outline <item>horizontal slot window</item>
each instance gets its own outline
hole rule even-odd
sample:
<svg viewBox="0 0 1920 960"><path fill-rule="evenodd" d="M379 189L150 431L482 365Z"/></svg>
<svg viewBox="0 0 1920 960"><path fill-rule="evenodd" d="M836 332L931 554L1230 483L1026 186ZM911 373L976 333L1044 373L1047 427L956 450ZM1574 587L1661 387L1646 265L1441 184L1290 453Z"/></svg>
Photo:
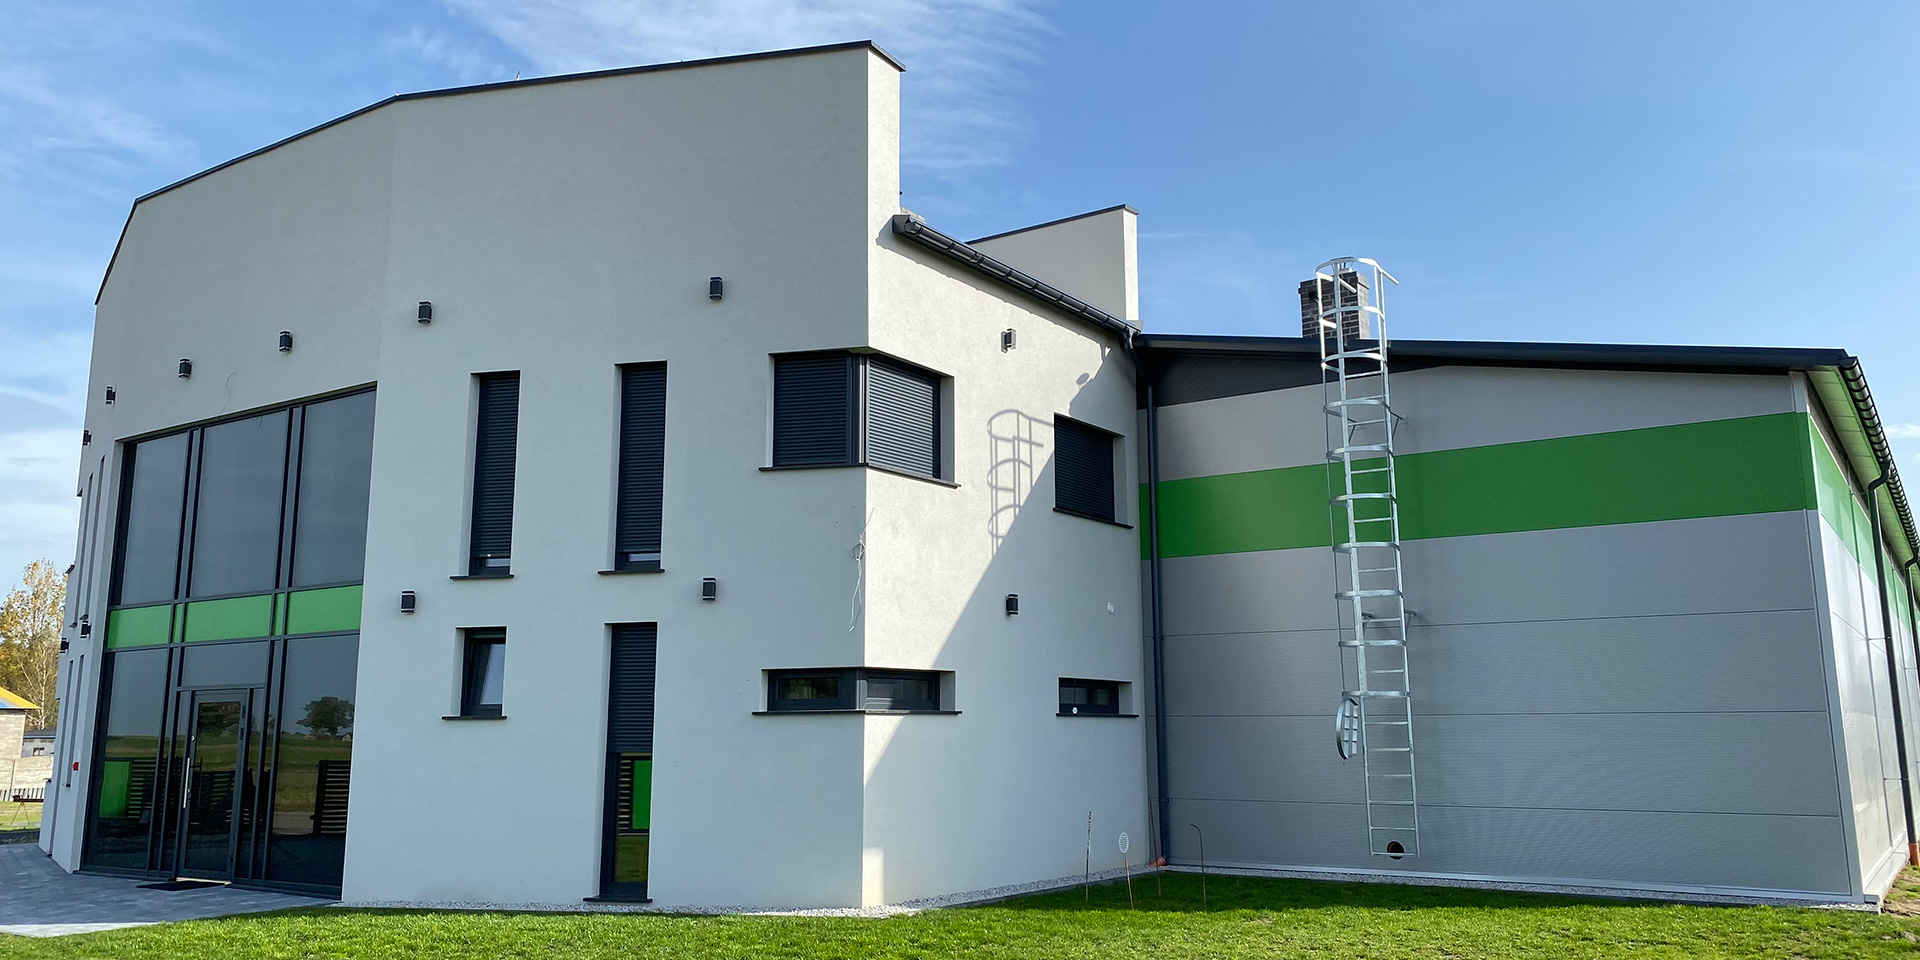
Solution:
<svg viewBox="0 0 1920 960"><path fill-rule="evenodd" d="M942 700L942 678L940 672L853 668L800 669L768 671L768 712L870 711L883 712L946 712Z"/></svg>
<svg viewBox="0 0 1920 960"><path fill-rule="evenodd" d="M1121 714L1122 684L1117 681L1073 678L1060 678L1059 683L1059 714L1064 715L1117 715Z"/></svg>

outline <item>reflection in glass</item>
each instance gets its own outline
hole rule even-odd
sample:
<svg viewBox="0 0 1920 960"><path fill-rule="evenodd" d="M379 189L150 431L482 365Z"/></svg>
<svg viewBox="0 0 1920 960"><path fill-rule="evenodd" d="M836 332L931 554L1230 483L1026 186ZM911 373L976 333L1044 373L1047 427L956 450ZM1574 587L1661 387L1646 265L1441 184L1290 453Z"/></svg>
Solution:
<svg viewBox="0 0 1920 960"><path fill-rule="evenodd" d="M192 544L190 596L199 597L272 591L277 581L288 412L284 411L208 427L202 433L199 486Z"/></svg>
<svg viewBox="0 0 1920 960"><path fill-rule="evenodd" d="M294 587L361 580L363 573L372 448L375 394L366 392L310 405L305 408L295 527L292 577Z"/></svg>
<svg viewBox="0 0 1920 960"><path fill-rule="evenodd" d="M88 866L138 870L148 868L148 843L155 810L156 778L164 698L167 693L167 650L159 649L109 653L106 668L110 678L94 808L85 859Z"/></svg>
<svg viewBox="0 0 1920 960"><path fill-rule="evenodd" d="M268 640L233 643L190 644L183 651L184 663L181 686L258 686L267 683L268 661L271 645Z"/></svg>
<svg viewBox="0 0 1920 960"><path fill-rule="evenodd" d="M330 637L287 641L285 680L281 700L267 873L269 880L337 888L342 876L353 736L357 637Z"/></svg>
<svg viewBox="0 0 1920 960"><path fill-rule="evenodd" d="M505 657L505 633L497 629L468 630L463 686L462 716L502 716Z"/></svg>
<svg viewBox="0 0 1920 960"><path fill-rule="evenodd" d="M129 605L174 599L186 482L189 436L181 434L138 443L130 451L131 474L127 486L127 506L124 524L118 602Z"/></svg>
<svg viewBox="0 0 1920 960"><path fill-rule="evenodd" d="M246 712L241 696L194 697L189 750L184 840L180 873L217 877L231 877L236 806L244 793L241 754L243 743L242 730Z"/></svg>
<svg viewBox="0 0 1920 960"><path fill-rule="evenodd" d="M614 825L615 841L613 848L610 879L613 884L640 884L643 890L648 878L648 866L652 759L650 754L620 754L615 758L616 770Z"/></svg>

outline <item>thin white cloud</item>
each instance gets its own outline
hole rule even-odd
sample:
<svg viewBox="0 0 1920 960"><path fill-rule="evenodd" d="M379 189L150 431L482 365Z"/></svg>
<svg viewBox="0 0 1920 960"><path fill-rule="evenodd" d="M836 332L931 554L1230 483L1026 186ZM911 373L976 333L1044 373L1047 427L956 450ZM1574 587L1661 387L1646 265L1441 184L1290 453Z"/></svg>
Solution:
<svg viewBox="0 0 1920 960"><path fill-rule="evenodd" d="M477 46L436 30L429 30L416 26L405 32L389 37L384 45L390 54L403 54L449 71L462 81L468 83L485 83L512 79L516 72L513 68L489 55Z"/></svg>
<svg viewBox="0 0 1920 960"><path fill-rule="evenodd" d="M564 73L871 38L907 63L910 79L903 92L903 163L948 180L1010 163L1020 134L1015 96L1023 68L1037 56L1038 43L1052 31L1040 9L1045 0L849 0L831 4L815 0L448 0L451 9L469 18L542 71Z"/></svg>
<svg viewBox="0 0 1920 960"><path fill-rule="evenodd" d="M1920 423L1895 423L1885 425L1885 432L1890 439L1920 439Z"/></svg>

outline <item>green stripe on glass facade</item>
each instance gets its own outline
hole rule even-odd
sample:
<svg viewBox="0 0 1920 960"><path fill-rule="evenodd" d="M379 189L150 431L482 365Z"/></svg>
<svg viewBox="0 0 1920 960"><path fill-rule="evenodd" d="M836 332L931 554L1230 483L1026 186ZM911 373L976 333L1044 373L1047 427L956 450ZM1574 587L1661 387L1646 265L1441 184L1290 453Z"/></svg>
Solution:
<svg viewBox="0 0 1920 960"><path fill-rule="evenodd" d="M354 585L332 588L296 592L285 595L285 608L284 633L291 634L356 631L360 625L362 586Z"/></svg>
<svg viewBox="0 0 1920 960"><path fill-rule="evenodd" d="M109 612L106 646L109 650L163 644L169 642L172 630L173 604L161 604L150 606L117 609Z"/></svg>
<svg viewBox="0 0 1920 960"><path fill-rule="evenodd" d="M362 586L352 585L331 588L116 609L108 614L107 649L119 649L179 642L250 639L303 634L350 632L359 630Z"/></svg>
<svg viewBox="0 0 1920 960"><path fill-rule="evenodd" d="M1405 455L1396 460L1403 539L1408 540L1814 509L1815 503L1808 444L1809 418L1804 413L1787 413ZM1158 493L1162 557L1176 557L1328 546L1332 543L1328 466L1314 465L1161 482Z"/></svg>

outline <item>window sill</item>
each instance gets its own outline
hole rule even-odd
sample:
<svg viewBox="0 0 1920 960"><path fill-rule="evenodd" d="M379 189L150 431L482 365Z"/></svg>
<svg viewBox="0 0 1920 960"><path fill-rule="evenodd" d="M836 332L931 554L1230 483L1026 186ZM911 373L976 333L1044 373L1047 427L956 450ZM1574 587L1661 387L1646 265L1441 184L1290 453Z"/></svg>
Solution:
<svg viewBox="0 0 1920 960"><path fill-rule="evenodd" d="M758 469L762 472L778 472L810 470L863 468L932 484L952 489L958 489L961 484L941 478L927 476L871 463L845 463L843 464L819 464L763 466Z"/></svg>
<svg viewBox="0 0 1920 960"><path fill-rule="evenodd" d="M450 575L449 580L455 581L478 580L498 580L513 579L513 573L490 573L486 574Z"/></svg>
<svg viewBox="0 0 1920 960"><path fill-rule="evenodd" d="M1089 520L1130 530L1135 529L1133 525L1112 519L1056 506L1053 508L1054 512Z"/></svg>
<svg viewBox="0 0 1920 960"><path fill-rule="evenodd" d="M581 899L583 903L596 904L623 904L627 905L644 904L650 904L654 902L650 897L626 897L614 896L610 897L596 896Z"/></svg>
<svg viewBox="0 0 1920 960"><path fill-rule="evenodd" d="M442 717L443 720L452 721L501 721L508 718L504 715L451 715Z"/></svg>
<svg viewBox="0 0 1920 960"><path fill-rule="evenodd" d="M1059 712L1055 716L1074 718L1107 718L1130 719L1138 718L1142 715L1136 714L1082 713Z"/></svg>
<svg viewBox="0 0 1920 960"><path fill-rule="evenodd" d="M835 708L814 710L785 710L775 711L761 710L752 712L754 716L804 716L827 715L926 715L952 716L961 714L956 710L894 710Z"/></svg>
<svg viewBox="0 0 1920 960"><path fill-rule="evenodd" d="M663 567L654 567L619 569L608 569L597 571L599 576L641 575L659 574L665 572Z"/></svg>

